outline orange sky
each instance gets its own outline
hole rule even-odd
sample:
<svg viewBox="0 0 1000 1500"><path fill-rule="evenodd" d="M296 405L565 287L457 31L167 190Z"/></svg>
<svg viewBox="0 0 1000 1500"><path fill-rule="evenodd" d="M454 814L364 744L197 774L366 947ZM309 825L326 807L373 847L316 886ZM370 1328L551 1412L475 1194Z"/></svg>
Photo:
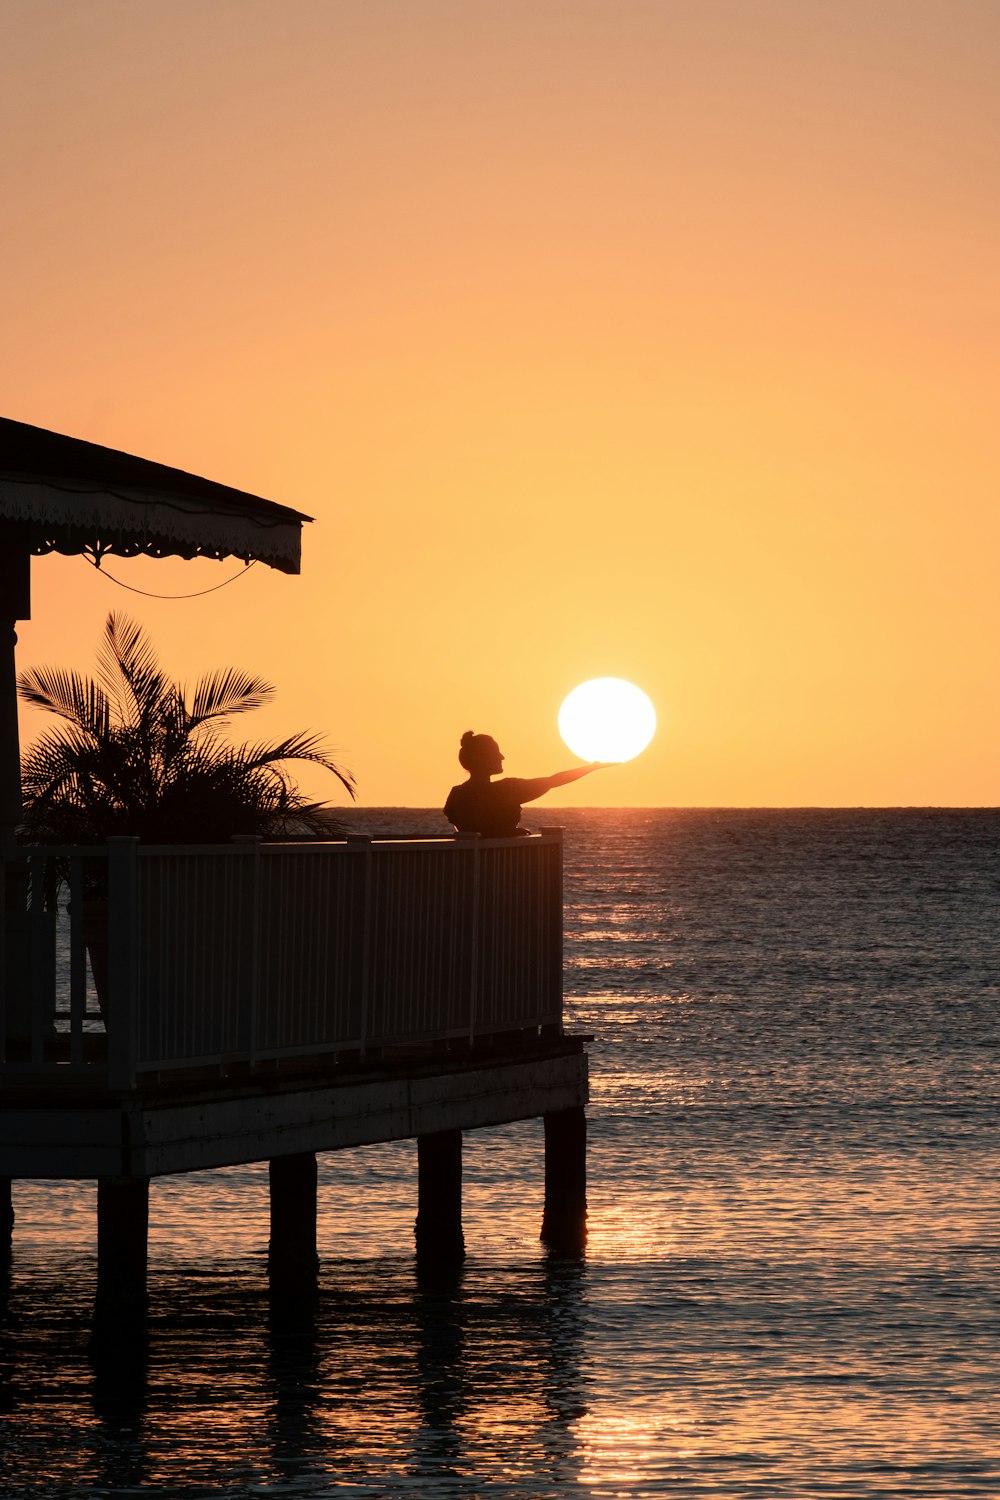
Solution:
<svg viewBox="0 0 1000 1500"><path fill-rule="evenodd" d="M997 431L1000 6L984 0L323 0L1 0L3 414L203 473L311 513L300 579L257 567L225 592L169 604L123 593L77 557L34 563L34 619L20 629L19 662L90 666L107 610L122 607L147 624L177 676L232 662L271 677L279 697L245 732L323 731L356 773L365 804L437 805L457 778L457 737L467 727L497 735L513 774L543 774L573 763L555 729L561 697L591 675L630 677L654 698L662 729L640 760L554 794L549 802L653 805L997 804L1000 749ZM239 564L116 561L107 570L138 587L179 594L229 577Z"/></svg>

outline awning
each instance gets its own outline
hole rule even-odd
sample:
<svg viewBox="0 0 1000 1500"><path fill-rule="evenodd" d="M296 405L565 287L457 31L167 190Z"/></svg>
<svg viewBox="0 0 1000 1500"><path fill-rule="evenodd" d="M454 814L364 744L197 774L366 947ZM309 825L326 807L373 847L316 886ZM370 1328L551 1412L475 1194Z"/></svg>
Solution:
<svg viewBox="0 0 1000 1500"><path fill-rule="evenodd" d="M0 523L11 522L32 552L89 553L99 559L106 554L255 559L288 573L300 572L301 525L312 518L295 510L166 465L0 417Z"/></svg>

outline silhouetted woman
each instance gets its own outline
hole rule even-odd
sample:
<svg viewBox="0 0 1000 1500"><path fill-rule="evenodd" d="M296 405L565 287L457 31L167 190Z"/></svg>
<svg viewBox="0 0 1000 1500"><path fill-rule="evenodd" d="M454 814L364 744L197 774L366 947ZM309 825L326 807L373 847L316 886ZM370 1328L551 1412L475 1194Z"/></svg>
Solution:
<svg viewBox="0 0 1000 1500"><path fill-rule="evenodd" d="M495 740L488 735L466 731L461 738L458 761L468 773L468 780L452 788L444 808L445 815L459 832L480 833L484 837L508 837L528 832L519 827L522 803L536 800L552 789L575 781L602 767L606 763L596 762L544 777L526 779L506 777L494 782L491 777L502 773L504 759Z"/></svg>

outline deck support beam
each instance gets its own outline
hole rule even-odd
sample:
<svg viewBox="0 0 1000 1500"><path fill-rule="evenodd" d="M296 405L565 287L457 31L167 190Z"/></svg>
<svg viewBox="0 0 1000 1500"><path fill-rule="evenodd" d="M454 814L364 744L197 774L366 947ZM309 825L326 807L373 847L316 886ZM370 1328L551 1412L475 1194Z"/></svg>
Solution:
<svg viewBox="0 0 1000 1500"><path fill-rule="evenodd" d="M586 1115L583 1106L544 1113L545 1162L545 1198L541 1239L552 1252L559 1255L578 1256L583 1253L587 1237L586 1166Z"/></svg>
<svg viewBox="0 0 1000 1500"><path fill-rule="evenodd" d="M268 1271L274 1289L299 1289L314 1284L318 1269L317 1240L317 1160L314 1152L301 1152L273 1158L269 1162L270 1214L270 1233L268 1257Z"/></svg>
<svg viewBox="0 0 1000 1500"><path fill-rule="evenodd" d="M418 1210L415 1227L417 1260L421 1269L446 1271L460 1265L465 1255L462 1221L462 1132L458 1128L418 1135Z"/></svg>
<svg viewBox="0 0 1000 1500"><path fill-rule="evenodd" d="M126 1324L134 1320L144 1323L147 1306L147 1265L149 1177L105 1177L98 1179L97 1206L97 1223L98 1270L95 1314L99 1323L124 1333Z"/></svg>

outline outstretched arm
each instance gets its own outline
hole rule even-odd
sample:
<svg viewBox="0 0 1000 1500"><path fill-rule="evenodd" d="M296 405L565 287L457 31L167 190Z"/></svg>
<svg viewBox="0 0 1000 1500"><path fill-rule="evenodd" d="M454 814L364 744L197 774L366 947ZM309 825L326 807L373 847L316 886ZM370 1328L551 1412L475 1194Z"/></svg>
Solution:
<svg viewBox="0 0 1000 1500"><path fill-rule="evenodd" d="M595 762L574 768L546 777L517 779L520 801L525 802L535 800L551 790L563 785L574 782L612 763Z"/></svg>

